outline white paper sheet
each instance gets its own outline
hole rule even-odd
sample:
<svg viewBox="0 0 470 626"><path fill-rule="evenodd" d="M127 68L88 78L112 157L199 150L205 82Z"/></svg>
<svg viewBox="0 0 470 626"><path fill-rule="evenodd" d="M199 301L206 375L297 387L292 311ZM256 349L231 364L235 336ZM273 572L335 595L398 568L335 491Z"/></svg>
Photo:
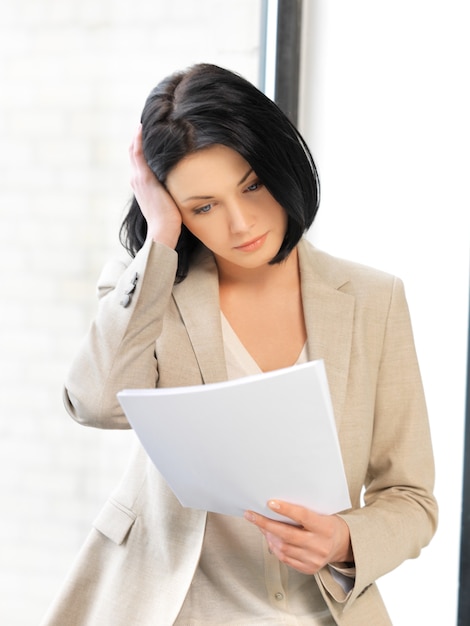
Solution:
<svg viewBox="0 0 470 626"><path fill-rule="evenodd" d="M120 391L118 398L130 423L148 454L183 506L241 517L247 508L286 522L267 507L267 500L274 498L299 504L324 514L332 514L351 507L337 435L324 364L319 360L271 372L221 383L187 387Z"/></svg>

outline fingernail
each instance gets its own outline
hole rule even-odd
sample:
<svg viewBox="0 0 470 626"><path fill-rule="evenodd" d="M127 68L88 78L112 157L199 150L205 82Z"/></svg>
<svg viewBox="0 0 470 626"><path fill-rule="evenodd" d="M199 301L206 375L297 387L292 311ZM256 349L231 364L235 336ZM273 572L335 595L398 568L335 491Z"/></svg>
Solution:
<svg viewBox="0 0 470 626"><path fill-rule="evenodd" d="M278 502L274 500L270 500L268 503L268 505L271 509L278 510L281 508L279 503Z"/></svg>
<svg viewBox="0 0 470 626"><path fill-rule="evenodd" d="M244 516L248 521L253 522L255 521L255 514L250 511L245 511Z"/></svg>

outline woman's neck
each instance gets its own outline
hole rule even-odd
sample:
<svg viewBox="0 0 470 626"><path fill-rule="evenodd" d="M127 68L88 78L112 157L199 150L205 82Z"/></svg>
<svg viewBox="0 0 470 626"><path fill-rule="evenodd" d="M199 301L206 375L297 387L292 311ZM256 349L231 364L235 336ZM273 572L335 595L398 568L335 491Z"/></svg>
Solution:
<svg viewBox="0 0 470 626"><path fill-rule="evenodd" d="M219 301L221 309L235 333L263 372L293 365L297 360L307 338L304 319L297 251L296 248L287 259L281 263L249 271L224 274L225 267L219 268L221 276L219 283Z"/></svg>

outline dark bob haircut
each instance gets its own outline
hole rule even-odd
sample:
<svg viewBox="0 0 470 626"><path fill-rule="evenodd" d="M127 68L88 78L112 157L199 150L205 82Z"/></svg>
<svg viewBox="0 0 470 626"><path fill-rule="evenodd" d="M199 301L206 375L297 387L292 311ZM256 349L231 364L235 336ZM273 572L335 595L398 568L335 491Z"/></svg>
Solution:
<svg viewBox="0 0 470 626"><path fill-rule="evenodd" d="M141 117L144 156L150 168L161 183L165 184L168 174L186 155L217 144L232 148L245 159L275 199L287 213L288 223L284 241L270 264L278 263L286 258L312 223L319 206L319 184L317 171L311 154L303 138L279 107L248 81L234 73L211 64L198 64L185 71L172 74L157 85L147 98ZM120 236L122 243L133 257L143 245L148 231L146 222L134 197L121 227ZM176 248L178 259L177 282L183 280L189 269L192 255L200 242L183 226Z"/></svg>

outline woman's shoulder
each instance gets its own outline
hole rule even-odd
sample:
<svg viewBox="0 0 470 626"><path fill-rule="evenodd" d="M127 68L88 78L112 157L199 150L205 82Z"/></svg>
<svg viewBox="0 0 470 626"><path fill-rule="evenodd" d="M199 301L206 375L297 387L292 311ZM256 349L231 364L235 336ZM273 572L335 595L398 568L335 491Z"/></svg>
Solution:
<svg viewBox="0 0 470 626"><path fill-rule="evenodd" d="M401 283L400 279L391 273L360 263L330 254L320 249L304 238L299 245L299 253L302 271L310 271L327 284L344 292L358 294L362 292L369 293L383 290L389 292L397 282Z"/></svg>

